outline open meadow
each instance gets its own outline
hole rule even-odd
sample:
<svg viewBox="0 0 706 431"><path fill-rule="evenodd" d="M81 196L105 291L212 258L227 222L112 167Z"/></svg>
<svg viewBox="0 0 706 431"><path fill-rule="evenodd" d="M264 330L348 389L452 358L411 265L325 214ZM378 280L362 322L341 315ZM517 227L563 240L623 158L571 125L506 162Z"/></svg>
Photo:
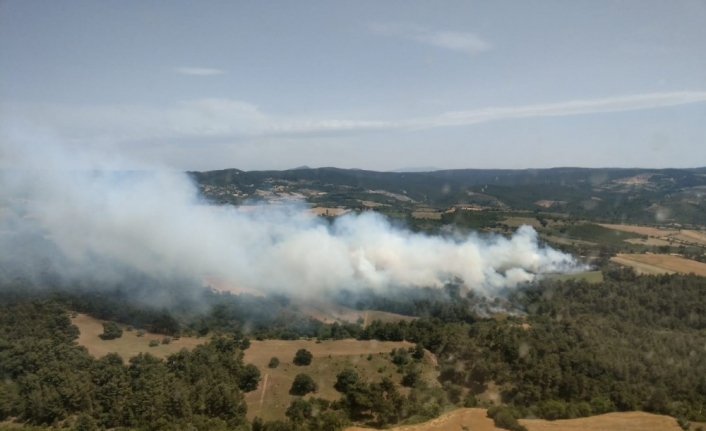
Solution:
<svg viewBox="0 0 706 431"><path fill-rule="evenodd" d="M302 373L308 374L318 385L319 389L317 393L308 395L333 400L339 399L340 395L333 387L337 374L347 368L353 368L362 378L372 381L378 380L385 376L392 378L398 384L401 380L402 375L396 372L396 367L386 355L393 349L414 347L412 343L404 342L361 341L349 339L345 340L328 340L320 342L305 340L276 340L252 341L250 348L245 351L244 361L255 365L261 370L262 378L257 390L246 394L249 420L259 416L266 420L283 419L287 407L296 397L288 393L296 375ZM307 366L297 366L293 364L293 359L298 349L307 349L314 355L311 364ZM424 365L424 373L428 381L434 384L436 375L434 360L428 352ZM277 357L280 361L278 368L269 368L268 363L272 357Z"/></svg>
<svg viewBox="0 0 706 431"><path fill-rule="evenodd" d="M550 421L539 419L519 419L519 423L526 427L528 431L682 431L675 419L668 416L658 415L642 412L619 412L584 418ZM486 417L486 410L479 408L462 408L442 415L428 422L391 428L394 431L435 431L458 430L481 431L500 431L501 429L494 426L492 419ZM362 431L370 429L359 427L349 427L343 431Z"/></svg>
<svg viewBox="0 0 706 431"><path fill-rule="evenodd" d="M103 321L83 314L79 314L71 321L80 329L80 335L77 342L88 349L89 353L98 358L110 353L118 353L126 362L132 357L142 352L148 352L157 357L163 358L179 351L183 348L191 349L208 341L208 337L182 337L177 340L173 340L168 344L160 344L165 335L151 333L146 331L143 337L137 337L137 331L126 331L126 325L119 325L123 330L122 337L111 340L103 340L98 336L103 333ZM160 340L159 346L149 347L149 340Z"/></svg>

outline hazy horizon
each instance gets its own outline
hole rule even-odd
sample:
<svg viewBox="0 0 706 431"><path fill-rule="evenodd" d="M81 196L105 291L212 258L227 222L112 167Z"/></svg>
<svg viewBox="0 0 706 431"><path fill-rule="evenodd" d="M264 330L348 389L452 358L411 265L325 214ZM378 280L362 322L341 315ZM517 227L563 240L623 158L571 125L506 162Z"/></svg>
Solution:
<svg viewBox="0 0 706 431"><path fill-rule="evenodd" d="M525 169L561 166L675 168L706 165L706 67L706 3L701 0L597 2L443 2L301 2L243 3L221 2L57 2L40 0L31 2L8 1L0 3L0 168L14 165L5 148L9 145L55 142L75 151L114 154L137 165L180 170L282 170L304 165L387 171L408 167Z"/></svg>

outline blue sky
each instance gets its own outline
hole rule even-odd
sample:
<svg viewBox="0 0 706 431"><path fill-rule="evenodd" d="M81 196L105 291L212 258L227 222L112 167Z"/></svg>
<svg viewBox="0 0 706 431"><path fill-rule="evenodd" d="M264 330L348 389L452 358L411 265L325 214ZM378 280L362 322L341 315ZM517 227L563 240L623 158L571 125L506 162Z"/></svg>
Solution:
<svg viewBox="0 0 706 431"><path fill-rule="evenodd" d="M31 1L7 0L0 2L0 125L4 142L26 134L80 149L115 152L140 162L173 169L283 169L304 165L384 170L420 166L444 168L537 168L558 166L615 167L689 167L706 166L706 1L539 1L535 2L321 1L280 2L214 1Z"/></svg>

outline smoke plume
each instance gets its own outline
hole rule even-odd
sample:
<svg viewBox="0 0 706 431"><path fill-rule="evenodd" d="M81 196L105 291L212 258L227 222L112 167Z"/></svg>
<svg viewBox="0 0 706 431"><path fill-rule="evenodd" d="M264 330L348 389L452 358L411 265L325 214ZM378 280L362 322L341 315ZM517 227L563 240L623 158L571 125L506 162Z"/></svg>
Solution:
<svg viewBox="0 0 706 431"><path fill-rule="evenodd" d="M450 281L461 279L466 287L488 296L544 274L577 270L579 266L571 256L538 244L536 232L529 226L521 227L512 237L467 235L429 236L393 226L385 218L374 213L343 215L331 223L309 215L303 206L261 206L246 211L236 207L210 205L201 200L197 188L186 174L148 167L126 173L120 157L66 151L55 145L38 146L36 141L23 142L19 145L2 144L6 168L2 178L0 225L1 235L39 235L58 249L64 260L89 267L94 256L156 277L177 275L222 277L235 285L264 291L306 296L342 288L353 289L361 287L381 289L392 286L439 287ZM0 249L0 255L10 257L13 251ZM24 262L30 269L33 262Z"/></svg>

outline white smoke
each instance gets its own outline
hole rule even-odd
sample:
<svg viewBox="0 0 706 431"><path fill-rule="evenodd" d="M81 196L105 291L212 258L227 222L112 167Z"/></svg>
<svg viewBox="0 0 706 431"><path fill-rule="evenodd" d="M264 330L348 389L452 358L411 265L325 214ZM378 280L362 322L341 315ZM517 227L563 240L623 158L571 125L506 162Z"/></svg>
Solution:
<svg viewBox="0 0 706 431"><path fill-rule="evenodd" d="M303 295L314 295L340 288L404 286L437 287L460 278L468 288L488 295L548 273L574 271L580 267L571 256L538 244L536 232L529 226L521 227L511 238L468 236L429 236L394 227L383 217L373 213L342 215L332 224L307 214L301 206L264 206L246 211L230 206L211 206L201 201L196 187L185 174L152 169L128 174L119 172L118 158L64 151L55 145L38 147L35 141L11 146L4 142L3 151L12 168L10 176L3 181L4 215L0 221L0 230L38 229L73 261L82 262L95 255L155 276L181 274L192 276L210 275L224 278L237 285L253 289Z"/></svg>

